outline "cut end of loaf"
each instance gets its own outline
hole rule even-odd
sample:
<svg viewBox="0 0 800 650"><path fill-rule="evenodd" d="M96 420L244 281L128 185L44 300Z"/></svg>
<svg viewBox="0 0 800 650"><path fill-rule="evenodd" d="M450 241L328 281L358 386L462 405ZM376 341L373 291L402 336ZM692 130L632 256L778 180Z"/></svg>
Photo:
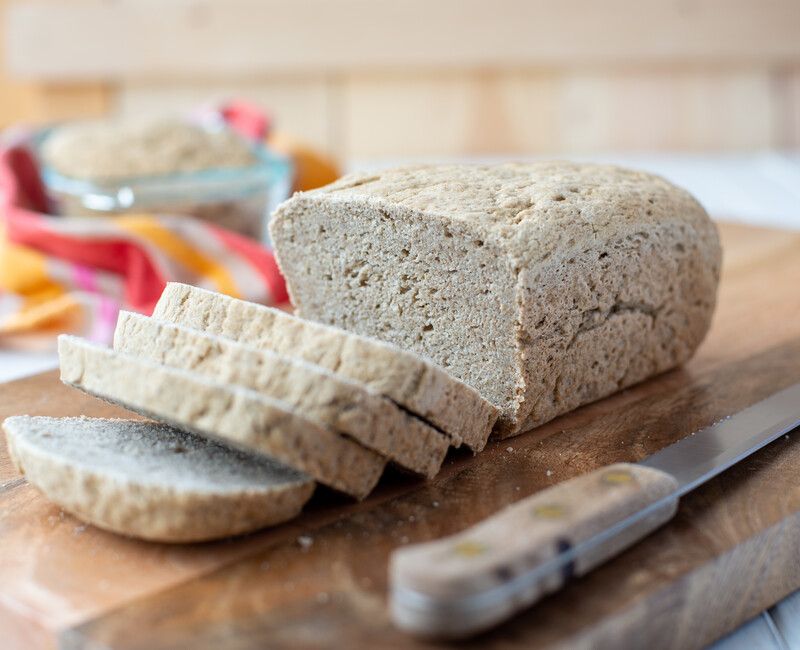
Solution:
<svg viewBox="0 0 800 650"><path fill-rule="evenodd" d="M508 257L464 225L445 219L431 219L379 203L338 201L320 202L300 195L277 212L272 224L272 237L297 315L385 341L433 360L447 372L476 389L487 400L500 409L502 418L513 418L517 400L514 331L516 322L515 281Z"/></svg>

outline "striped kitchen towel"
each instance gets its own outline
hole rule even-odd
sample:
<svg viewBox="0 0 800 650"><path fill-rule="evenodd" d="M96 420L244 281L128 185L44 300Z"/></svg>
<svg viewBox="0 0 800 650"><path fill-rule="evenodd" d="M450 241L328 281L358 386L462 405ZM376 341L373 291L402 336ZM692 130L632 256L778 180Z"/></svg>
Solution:
<svg viewBox="0 0 800 650"><path fill-rule="evenodd" d="M123 308L149 314L167 281L179 281L216 290L248 300L275 305L288 301L286 289L272 253L256 242L194 218L148 214L126 215L110 218L49 216L48 202L34 156L22 139L0 146L0 347L51 347L58 332L76 333L100 342L110 342L118 310Z"/></svg>

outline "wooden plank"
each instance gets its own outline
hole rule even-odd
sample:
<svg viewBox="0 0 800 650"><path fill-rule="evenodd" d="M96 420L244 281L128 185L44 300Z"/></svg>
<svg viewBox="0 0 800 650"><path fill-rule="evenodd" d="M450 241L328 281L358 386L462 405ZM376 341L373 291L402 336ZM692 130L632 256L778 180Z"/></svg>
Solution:
<svg viewBox="0 0 800 650"><path fill-rule="evenodd" d="M560 150L571 152L621 150L680 150L691 151L759 149L775 145L775 121L769 70L749 67L741 69L721 68L705 70L685 69L663 70L650 69L610 72L590 71L564 75L560 94L559 117Z"/></svg>
<svg viewBox="0 0 800 650"><path fill-rule="evenodd" d="M6 127L26 117L30 112L30 108L36 94L35 84L22 82L18 80L10 79L6 70L4 32L3 30L0 34L0 128ZM0 21L4 18L7 4L7 0L0 0Z"/></svg>
<svg viewBox="0 0 800 650"><path fill-rule="evenodd" d="M790 149L800 148L800 66L793 66L777 70L773 77L774 99L776 106L776 141L779 147Z"/></svg>
<svg viewBox="0 0 800 650"><path fill-rule="evenodd" d="M342 133L344 159L390 156L429 155L436 152L443 156L462 151L469 140L470 122L474 90L470 81L461 75L415 75L371 76L364 79L350 77L345 80L342 92Z"/></svg>
<svg viewBox="0 0 800 650"><path fill-rule="evenodd" d="M688 3L678 0L609 1L571 0L555 3L545 0L498 0L489 4L480 0L410 0L400 3L389 0L307 0L299 4L283 0L175 0L166 3L159 0L78 0L68 3L52 0L12 3L7 14L8 63L13 74L29 78L68 79L175 76L246 75L268 72L375 70L396 67L467 67L667 62L742 62L783 63L800 60L800 39L796 38L800 7L795 0L698 0Z"/></svg>
<svg viewBox="0 0 800 650"><path fill-rule="evenodd" d="M92 81L73 83L46 83L37 86L37 99L33 115L25 115L26 119L33 119L37 122L50 122L75 119L84 119L104 116L109 112L115 87L109 83Z"/></svg>
<svg viewBox="0 0 800 650"><path fill-rule="evenodd" d="M385 610L386 557L396 545L432 538L463 528L503 506L555 482L609 462L639 458L800 378L800 298L795 279L800 276L800 235L728 225L721 231L726 252L718 312L709 338L689 365L576 411L523 436L491 445L480 456L452 453L439 477L425 484L396 474L387 476L375 494L359 505L321 490L301 517L287 525L225 543L173 547L133 542L83 525L42 500L29 485L18 483L0 494L0 616L6 648L30 648L35 643L68 647L162 648L337 647L439 647L411 642L390 627ZM795 479L800 463L800 438L793 436L779 441L686 499L677 518L666 528L565 591L465 647L537 647L560 643L575 647L698 647L728 632L800 585L800 498ZM20 413L113 415L114 408L59 385L52 373L4 385L0 393L0 417ZM14 478L0 444L0 478ZM311 544L298 544L298 535L310 536Z"/></svg>
<svg viewBox="0 0 800 650"><path fill-rule="evenodd" d="M9 75L6 68L4 40L5 33L0 31L0 129L16 124L37 124L66 119L102 116L108 109L111 90L110 85L100 82L79 83L66 85L57 83L37 83L21 81ZM0 18L4 17L9 0L0 0Z"/></svg>
<svg viewBox="0 0 800 650"><path fill-rule="evenodd" d="M379 157L438 156L503 153L507 154L549 151L557 147L555 124L556 95L552 75L520 72L455 73L350 75L345 78L342 91L342 151L345 159Z"/></svg>
<svg viewBox="0 0 800 650"><path fill-rule="evenodd" d="M5 128L20 121L31 119L32 107L35 103L37 92L35 84L17 82L7 79L0 71L0 128Z"/></svg>
<svg viewBox="0 0 800 650"><path fill-rule="evenodd" d="M217 103L234 98L243 98L261 107L272 116L274 127L295 137L323 152L334 153L337 143L334 137L336 126L333 121L335 111L332 106L335 91L331 80L324 76L316 75L299 78L269 78L234 81L222 80L173 81L168 83L132 81L121 86L116 98L115 111L119 116L130 117L168 112L190 111L202 105Z"/></svg>
<svg viewBox="0 0 800 650"><path fill-rule="evenodd" d="M653 67L634 70L534 72L518 70L505 72L347 75L343 85L343 154L350 158L483 155L488 154L521 155L559 153L585 153L616 150L744 150L775 146L776 128L771 76L768 69L667 70Z"/></svg>

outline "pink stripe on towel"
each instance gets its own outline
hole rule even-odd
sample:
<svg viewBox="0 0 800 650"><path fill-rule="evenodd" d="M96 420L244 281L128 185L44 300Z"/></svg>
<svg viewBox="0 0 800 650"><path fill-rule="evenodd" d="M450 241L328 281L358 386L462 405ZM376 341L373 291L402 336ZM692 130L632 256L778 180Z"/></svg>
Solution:
<svg viewBox="0 0 800 650"><path fill-rule="evenodd" d="M104 296L98 296L94 316L95 316L91 331L88 338L94 342L106 344L111 343L118 316L119 306L115 300Z"/></svg>
<svg viewBox="0 0 800 650"><path fill-rule="evenodd" d="M77 264L73 266L73 279L75 284L78 288L88 292L94 293L98 292L96 281L96 274L90 267Z"/></svg>

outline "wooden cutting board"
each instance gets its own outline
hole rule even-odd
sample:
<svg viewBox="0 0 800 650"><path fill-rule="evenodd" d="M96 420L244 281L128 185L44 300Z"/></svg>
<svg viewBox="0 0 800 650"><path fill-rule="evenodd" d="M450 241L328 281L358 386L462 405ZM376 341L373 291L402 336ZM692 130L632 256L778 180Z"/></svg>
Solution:
<svg viewBox="0 0 800 650"><path fill-rule="evenodd" d="M453 451L439 477L427 483L390 472L371 497L359 505L321 488L300 518L284 526L232 541L190 546L157 545L127 540L85 525L46 502L11 467L4 446L0 445L0 641L3 648L231 648L336 647L407 648L437 646L408 638L391 628L385 607L387 554L395 547L452 533L539 489L610 462L638 460L689 433L800 380L800 234L726 226L722 230L726 255L719 305L712 331L696 357L686 366L563 417L525 435L491 445L477 457ZM783 438L687 497L671 523L616 559L493 632L463 645L470 647L696 648L708 644L800 586L800 434ZM122 415L122 411L62 386L53 372L0 386L0 417L23 413L57 415Z"/></svg>

